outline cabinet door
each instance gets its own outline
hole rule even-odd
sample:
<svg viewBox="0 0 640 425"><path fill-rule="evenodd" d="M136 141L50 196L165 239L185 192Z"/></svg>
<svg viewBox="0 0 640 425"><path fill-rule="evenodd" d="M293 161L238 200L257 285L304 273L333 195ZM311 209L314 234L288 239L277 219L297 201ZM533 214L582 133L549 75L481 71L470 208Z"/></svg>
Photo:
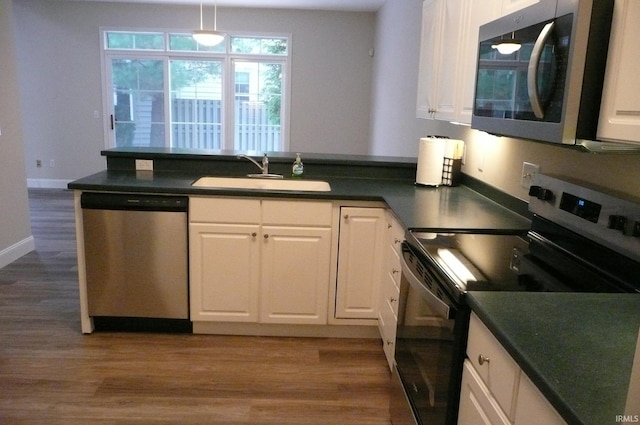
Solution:
<svg viewBox="0 0 640 425"><path fill-rule="evenodd" d="M462 18L464 1L460 0L447 0L442 7L442 24L440 44L437 57L433 65L437 67L437 83L429 89L435 93L435 119L449 121L457 120L456 113L457 93L459 85L461 51L464 47L462 33L463 33Z"/></svg>
<svg viewBox="0 0 640 425"><path fill-rule="evenodd" d="M331 238L331 229L327 228L263 226L262 253L261 322L269 323L327 324L327 315L330 270Z"/></svg>
<svg viewBox="0 0 640 425"><path fill-rule="evenodd" d="M437 68L435 65L439 56L441 42L442 22L442 9L444 2L443 0L423 0L421 39L417 101L417 109L416 113L418 118L433 118L436 110L436 103L434 90L438 82Z"/></svg>
<svg viewBox="0 0 640 425"><path fill-rule="evenodd" d="M190 295L191 319L195 321L213 321L258 322L259 264L259 225L244 225L191 223L189 232L190 240Z"/></svg>
<svg viewBox="0 0 640 425"><path fill-rule="evenodd" d="M604 89L599 122L598 139L640 142L640 84L637 77L637 73L640 68L640 50L636 41L640 38L640 2L633 0L619 0L615 2Z"/></svg>
<svg viewBox="0 0 640 425"><path fill-rule="evenodd" d="M383 267L383 247L385 231L385 208L342 207L341 212L336 297L336 318L373 319L378 318L378 297Z"/></svg>
<svg viewBox="0 0 640 425"><path fill-rule="evenodd" d="M468 359L464 363L461 388L461 394L459 408L458 425L477 425L481 424L492 425L510 425L509 421L482 381L480 377L475 371Z"/></svg>

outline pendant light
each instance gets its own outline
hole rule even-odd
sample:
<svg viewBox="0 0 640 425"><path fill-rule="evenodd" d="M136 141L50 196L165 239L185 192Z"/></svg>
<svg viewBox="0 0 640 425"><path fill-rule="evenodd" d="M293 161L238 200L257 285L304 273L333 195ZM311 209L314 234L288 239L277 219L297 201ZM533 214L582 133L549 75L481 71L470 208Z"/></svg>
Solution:
<svg viewBox="0 0 640 425"><path fill-rule="evenodd" d="M193 30L192 37L200 44L209 47L214 46L220 43L224 40L225 36L224 32L217 31L217 0L214 4L214 30L207 30L203 29L203 4L202 0L200 2L200 30Z"/></svg>
<svg viewBox="0 0 640 425"><path fill-rule="evenodd" d="M507 55L511 54L517 51L522 47L520 41L514 38L514 34L512 31L511 39L500 40L500 42L491 46L491 48L496 49L500 54Z"/></svg>

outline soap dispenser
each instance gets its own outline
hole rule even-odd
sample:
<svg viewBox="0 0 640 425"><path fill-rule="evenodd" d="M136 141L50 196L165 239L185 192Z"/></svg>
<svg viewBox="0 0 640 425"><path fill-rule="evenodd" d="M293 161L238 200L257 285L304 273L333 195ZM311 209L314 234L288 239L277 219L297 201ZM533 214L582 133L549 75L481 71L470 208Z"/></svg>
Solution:
<svg viewBox="0 0 640 425"><path fill-rule="evenodd" d="M292 166L292 177L302 177L304 172L304 166L299 153L298 152L295 160Z"/></svg>

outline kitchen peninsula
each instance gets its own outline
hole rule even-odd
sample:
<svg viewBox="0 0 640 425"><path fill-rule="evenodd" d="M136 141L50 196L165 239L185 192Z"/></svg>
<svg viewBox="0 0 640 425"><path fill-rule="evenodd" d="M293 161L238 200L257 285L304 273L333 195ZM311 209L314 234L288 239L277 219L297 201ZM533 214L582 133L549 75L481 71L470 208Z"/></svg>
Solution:
<svg viewBox="0 0 640 425"><path fill-rule="evenodd" d="M333 202L335 213L343 205L372 205L390 212L399 224L401 230L431 230L440 228L475 229L520 229L525 232L530 225L525 204L466 178L459 187L423 187L414 185L416 163L413 159L302 154L306 179L327 181L332 189L327 192L315 192L196 188L191 183L203 176L241 176L255 171L255 165L236 158L235 152L193 154L160 149L156 150L117 149L103 152L109 166L106 170L70 183L69 188L76 191L76 208L79 209L79 195L83 192L183 195L197 199L220 198ZM598 376L597 367L585 370L567 361L567 353L547 353L549 363L561 362L566 372L574 366L584 380L583 390L571 395L551 384L556 375L530 359L537 351L549 346L548 341L531 334L529 326L550 320L559 327L559 322L578 327L589 309L566 308L568 294L479 293L469 298L472 308L505 346L520 367L534 382L569 424L578 417L579 423L594 423L585 418L584 399ZM614 385L620 385L615 394L622 394L622 386L628 385L630 369L629 355L632 351L630 332L624 331L616 341L626 346L618 352L625 354L620 368L616 368ZM295 156L285 154L272 154L272 172L287 175ZM622 414L620 396L593 417L608 417L614 414ZM569 354L579 357L589 353L590 347L573 338L571 348L580 351ZM153 161L153 171L136 170L136 160ZM83 304L83 332L91 332L90 319ZM594 306L602 305L597 300L609 300L610 295L589 295ZM511 314L520 313L519 328L514 332ZM635 303L637 295L622 295L625 305ZM588 326L580 332L566 331L576 337L588 331ZM517 301L512 304L504 303L504 296ZM616 329L616 324L609 322L608 327ZM506 310L508 305L518 311ZM520 341L526 341L523 351Z"/></svg>
<svg viewBox="0 0 640 425"><path fill-rule="evenodd" d="M205 249L204 245L193 246L199 238L218 232L219 226L258 226L262 223L282 230L293 225L300 231L326 226L332 235L323 237L332 245L328 249L320 239L325 251L331 250L329 263L323 258L321 269L331 269L324 285L329 285L329 300L333 300L337 273L339 229L344 228L342 221L349 213L340 214L340 209L353 207L391 216L397 224L400 241L404 231L410 229L456 228L463 229L516 229L523 232L529 227L529 219L502 205L512 203L526 212L526 204L486 187L487 193L482 193L467 186L433 188L415 185L416 159L339 155L301 154L305 165L305 181L320 180L330 184L331 191L290 191L200 187L192 184L203 176L224 176L241 177L257 171L255 165L237 156L238 152L188 152L170 149L150 149L122 148L102 152L107 159L107 170L72 182L68 187L76 191L76 210L81 294L85 294L86 284L83 251L81 194L89 192L188 196L191 200L190 217L190 232L199 229L204 233L192 233L190 239L191 251ZM252 295L261 284L251 281L252 290L246 288L248 300L242 299L241 313L197 313L194 284L202 270L196 261L204 253L193 256L191 275L191 318L220 321L238 314L237 321L256 320L257 310L256 299L267 296ZM369 291L368 299L357 301L367 303L368 311L364 312L359 304L340 319L370 319L366 320L340 320L341 325L364 325L374 330L377 322L378 275L373 274L355 280L372 282L373 287L349 288L348 293ZM369 239L370 232L382 234L382 216L377 216L378 227L365 228L370 224L363 225L357 236L353 246L360 244L380 246L379 253L372 253L371 262L383 264L382 235ZM286 153L269 153L270 172L289 176L294 156ZM314 310L309 307L299 324L306 323L314 317L314 323L324 322L327 308L319 305ZM81 295L83 332L90 333L93 329L92 319L88 313L86 296ZM324 222L317 222L312 211L317 206L330 209ZM263 227L253 227L246 235L254 240L259 233L268 236ZM221 209L229 212L229 216L211 221L210 214ZM255 211L247 221L233 221L235 214ZM275 208L270 224L264 221L265 208ZM257 279L271 271L262 269L244 280ZM308 295L326 299L319 289L317 293L307 287ZM331 311L334 301L329 301L329 322L338 315ZM242 255L257 245L251 244L237 250ZM269 256L269 252L254 252L249 258ZM227 270L227 276L244 270L242 266ZM298 208L309 210L308 219L302 219ZM198 320L194 320L194 327L205 333L220 331L203 331ZM140 161L153 170L140 170ZM217 254L208 252L207 259L217 258ZM276 273L285 273L277 268L282 262L275 262ZM270 323L274 317L263 318L259 321ZM294 223L288 219L280 220L283 216L293 216ZM220 207L213 200L228 202ZM220 266L228 266L233 262L229 259ZM350 268L346 266L344 274L352 274ZM356 252L350 258L360 257L362 253ZM349 264L349 260L342 258L342 265ZM496 202L486 195L499 197ZM260 203L268 205L261 210Z"/></svg>

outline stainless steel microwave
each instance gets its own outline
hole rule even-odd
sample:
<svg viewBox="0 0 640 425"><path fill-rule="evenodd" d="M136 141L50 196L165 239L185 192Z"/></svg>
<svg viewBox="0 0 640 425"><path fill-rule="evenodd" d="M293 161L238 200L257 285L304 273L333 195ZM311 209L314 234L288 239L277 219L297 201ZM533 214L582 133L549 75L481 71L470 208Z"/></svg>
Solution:
<svg viewBox="0 0 640 425"><path fill-rule="evenodd" d="M475 94L472 122L472 127L493 134L556 143L573 145L580 139L595 140L597 129L613 10L614 0L541 0L535 4L480 27ZM505 50L510 45L517 50Z"/></svg>

